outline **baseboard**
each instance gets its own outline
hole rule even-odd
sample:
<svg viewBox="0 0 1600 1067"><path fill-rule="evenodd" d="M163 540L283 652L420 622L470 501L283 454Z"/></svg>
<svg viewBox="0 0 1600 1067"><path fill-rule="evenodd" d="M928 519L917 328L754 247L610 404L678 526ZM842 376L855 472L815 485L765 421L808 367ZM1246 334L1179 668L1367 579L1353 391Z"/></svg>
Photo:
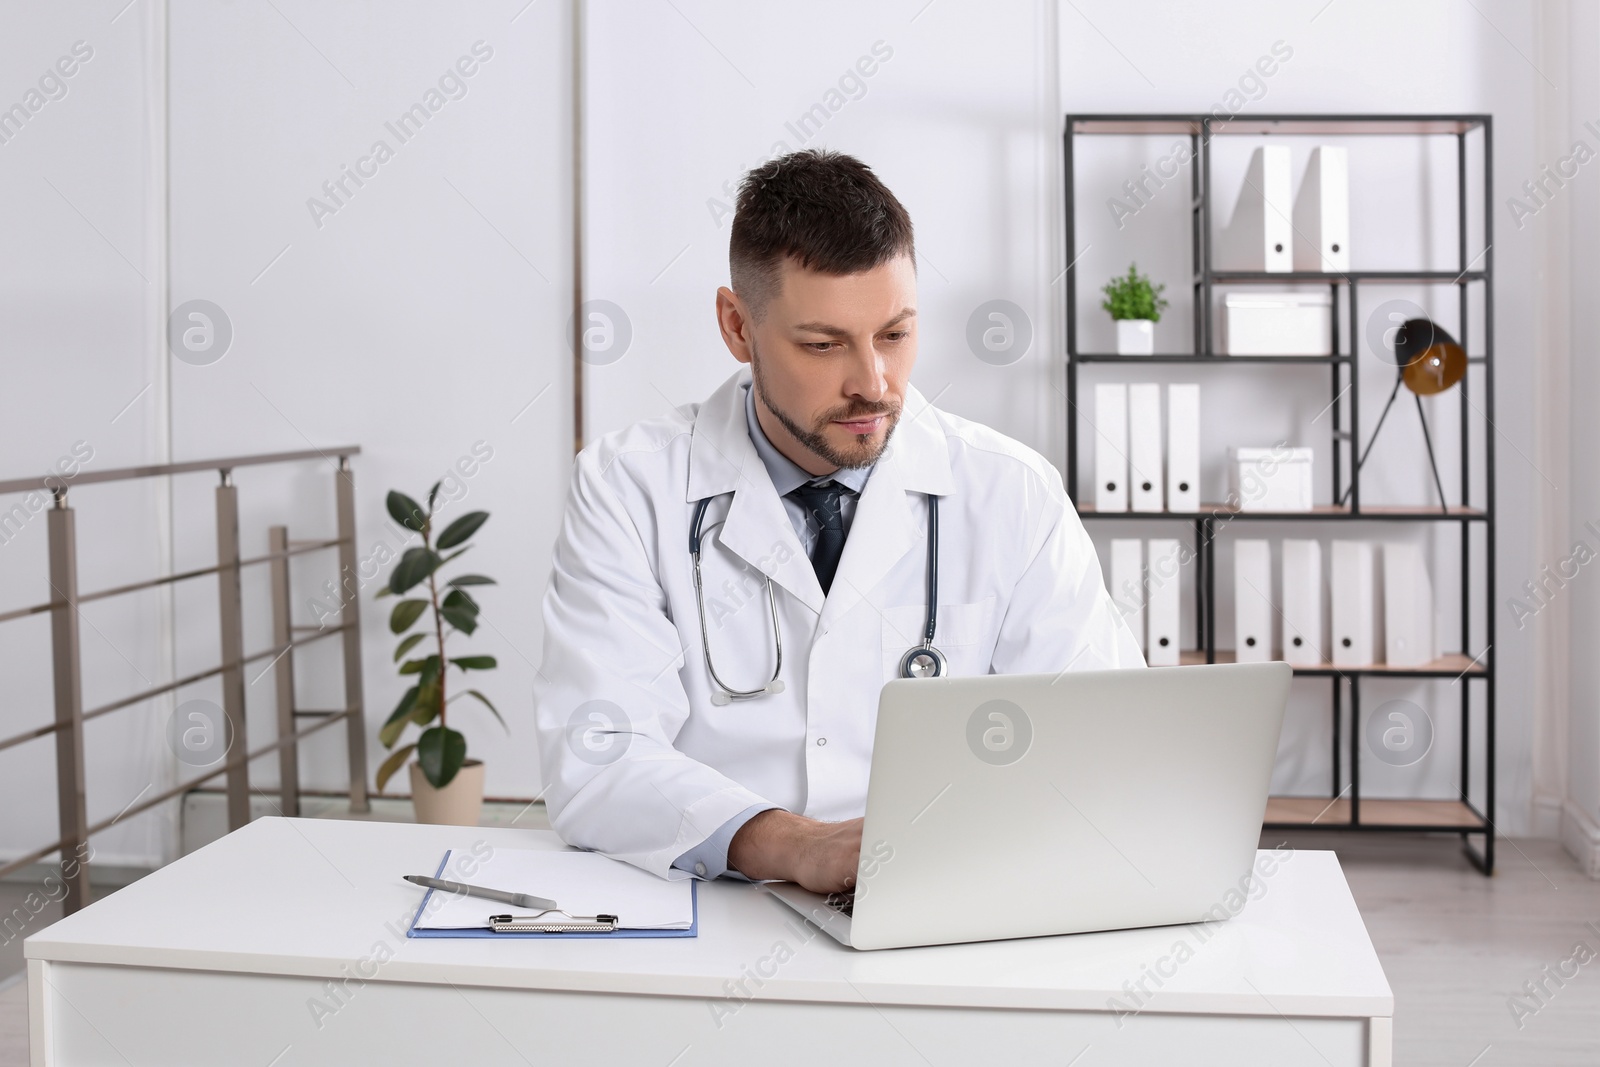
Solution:
<svg viewBox="0 0 1600 1067"><path fill-rule="evenodd" d="M90 866L92 887L114 889L124 887L150 873L154 868L148 866L94 862L91 858ZM27 883L42 886L52 877L58 883L62 876L62 864L58 861L33 863L17 869L0 878L0 884Z"/></svg>
<svg viewBox="0 0 1600 1067"><path fill-rule="evenodd" d="M180 810L180 855L186 855L228 833L227 794L218 790L193 790L183 795ZM348 811L348 795L317 792L301 794L301 816L307 818L332 818L387 822L414 822L412 803L408 796L371 797L369 813L355 814ZM550 829L543 801L497 798L484 801L480 826ZM90 861L91 881L95 887L118 889L150 873L154 868L137 864ZM32 863L0 878L0 883L42 883L48 875L60 876L60 862ZM251 819L282 814L276 798L257 793L251 797Z"/></svg>
<svg viewBox="0 0 1600 1067"><path fill-rule="evenodd" d="M227 795L221 790L194 790L184 795L180 821L180 854L185 855L227 834ZM414 811L409 796L372 796L368 813L350 813L348 795L324 793L302 793L300 817L345 819L385 822L414 822ZM480 820L481 826L513 826L525 829L550 829L543 802L509 799L485 799ZM251 819L278 815L282 812L276 798L257 793L251 796Z"/></svg>
<svg viewBox="0 0 1600 1067"><path fill-rule="evenodd" d="M1574 857L1580 869L1592 879L1600 880L1600 825L1579 806L1569 799L1563 803L1560 840L1565 849Z"/></svg>
<svg viewBox="0 0 1600 1067"><path fill-rule="evenodd" d="M1536 794L1533 800L1530 836L1551 840L1560 840L1561 836L1563 799L1555 796Z"/></svg>

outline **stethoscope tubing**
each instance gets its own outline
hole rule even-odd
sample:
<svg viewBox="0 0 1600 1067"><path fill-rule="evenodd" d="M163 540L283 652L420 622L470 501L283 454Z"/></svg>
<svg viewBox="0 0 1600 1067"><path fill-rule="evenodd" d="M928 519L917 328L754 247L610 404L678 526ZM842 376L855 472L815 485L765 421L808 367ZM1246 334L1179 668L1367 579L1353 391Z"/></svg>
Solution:
<svg viewBox="0 0 1600 1067"><path fill-rule="evenodd" d="M701 548L703 520L712 498L706 497L697 502L691 523L689 539L703 656L709 676L724 699L741 700L783 690L780 678L783 659L781 629L771 577L765 575L765 587L774 634L776 661L773 676L767 684L753 690L735 690L720 678L714 666L704 605ZM932 676L942 675L946 669L944 657L933 645L937 625L938 557L938 497L929 492L926 497L928 505L928 548L925 584L926 608L922 646L910 650L901 658L901 677L914 677L909 665L920 656L936 665Z"/></svg>

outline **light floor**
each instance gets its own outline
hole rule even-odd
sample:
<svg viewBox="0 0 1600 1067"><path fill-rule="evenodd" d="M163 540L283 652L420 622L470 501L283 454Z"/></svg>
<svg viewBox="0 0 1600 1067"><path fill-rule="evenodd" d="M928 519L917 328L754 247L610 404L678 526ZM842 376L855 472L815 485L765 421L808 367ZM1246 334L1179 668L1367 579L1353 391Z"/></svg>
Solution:
<svg viewBox="0 0 1600 1067"><path fill-rule="evenodd" d="M1304 834L1287 837L1293 848L1335 848L1395 994L1395 1063L1400 1067L1531 1067L1600 1064L1600 883L1586 878L1557 844L1547 841L1501 841L1495 878L1484 878L1460 856L1458 839ZM0 1067L27 1064L26 982L0 989ZM1595 957L1560 987L1540 974L1548 966L1553 974L1581 942ZM1550 993L1539 1001L1525 998L1520 1020L1512 1009L1512 997L1522 993L1524 982L1542 980ZM1278 845L1282 835L1262 839L1264 845Z"/></svg>
<svg viewBox="0 0 1600 1067"><path fill-rule="evenodd" d="M1304 833L1287 837L1296 848L1335 848L1395 996L1395 1064L1399 1067L1539 1067L1546 1065L1600 1065L1600 882L1587 878L1558 843L1543 840L1499 841L1494 878L1484 878L1460 853L1459 838ZM1548 966L1555 974L1581 941L1594 958L1561 986L1540 973ZM1512 1000L1528 981L1544 982L1551 995L1523 1000L1529 1010L1514 1014ZM1263 837L1264 846L1282 839Z"/></svg>

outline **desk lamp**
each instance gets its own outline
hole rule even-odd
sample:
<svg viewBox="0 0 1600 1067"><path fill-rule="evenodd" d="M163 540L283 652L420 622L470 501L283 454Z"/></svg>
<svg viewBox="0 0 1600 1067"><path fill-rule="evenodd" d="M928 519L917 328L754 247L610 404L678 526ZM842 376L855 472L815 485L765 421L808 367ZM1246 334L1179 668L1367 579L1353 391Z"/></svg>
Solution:
<svg viewBox="0 0 1600 1067"><path fill-rule="evenodd" d="M1394 335L1393 345L1398 371L1394 387L1369 441L1358 462L1351 483L1339 501L1342 506L1349 497L1360 471L1395 400L1402 384L1412 391L1442 511L1448 511L1427 423L1421 403L1421 396L1443 393L1465 378L1468 362L1466 352L1445 330L1426 318L1407 319Z"/></svg>

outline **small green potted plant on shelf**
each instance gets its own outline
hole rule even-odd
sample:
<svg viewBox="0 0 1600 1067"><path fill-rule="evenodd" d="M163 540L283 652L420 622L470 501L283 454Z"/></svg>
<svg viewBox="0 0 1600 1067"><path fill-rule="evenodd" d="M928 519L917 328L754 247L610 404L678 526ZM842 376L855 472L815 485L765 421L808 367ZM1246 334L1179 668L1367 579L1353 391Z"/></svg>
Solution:
<svg viewBox="0 0 1600 1067"><path fill-rule="evenodd" d="M379 792L414 753L410 768L413 802L418 822L463 825L478 824L484 792L484 766L480 760L467 758L465 737L445 722L450 704L464 696L480 701L505 726L503 718L488 697L473 687L449 694L452 667L465 674L496 668L496 658L486 655L447 655L447 640L469 637L477 627L479 606L466 588L496 584L482 574L461 574L443 582L440 570L472 547L466 543L489 518L488 512L476 511L461 515L433 537L434 506L441 483L436 483L429 492L426 511L408 495L392 490L387 497L387 511L403 528L421 535L422 544L407 549L393 568L388 584L376 596L404 596L391 611L389 627L401 639L394 655L401 677L416 677L378 734L380 742L392 752L377 770L376 783ZM417 725L422 731L414 742L395 747L408 725ZM429 655L401 660L417 646L431 638ZM426 596L404 597L425 582ZM420 620L424 627L410 633Z"/></svg>
<svg viewBox="0 0 1600 1067"><path fill-rule="evenodd" d="M1106 298L1101 305L1111 315L1117 326L1117 354L1122 355L1152 355L1154 351L1153 327L1170 303L1162 296L1166 285L1153 286L1149 277L1138 272L1136 264L1131 263L1126 276L1113 277L1103 289Z"/></svg>

